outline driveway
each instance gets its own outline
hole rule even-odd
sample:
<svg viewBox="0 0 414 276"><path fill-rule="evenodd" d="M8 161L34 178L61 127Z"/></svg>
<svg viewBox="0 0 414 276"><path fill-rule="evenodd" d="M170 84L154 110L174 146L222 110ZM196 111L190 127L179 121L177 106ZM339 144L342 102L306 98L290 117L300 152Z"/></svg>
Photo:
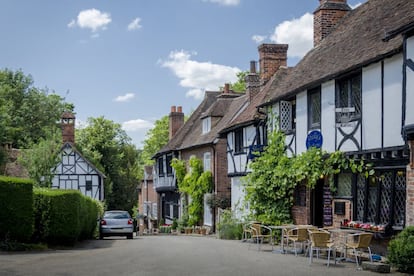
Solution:
<svg viewBox="0 0 414 276"><path fill-rule="evenodd" d="M314 264L308 265L308 259L302 256L296 257L292 254L272 253L270 246L264 246L263 251L257 251L256 246L239 241L219 240L214 237L188 236L184 235L175 236L170 235L159 235L155 236L140 236L130 240L115 237L102 240L94 240L82 242L73 249L63 250L50 250L42 252L16 253L0 253L0 275L91 275L109 275L113 276L128 275L257 275L359 275L379 275L368 271L357 270L355 264L349 263L343 263L326 267L324 259L314 259ZM395 272L391 275L403 275Z"/></svg>

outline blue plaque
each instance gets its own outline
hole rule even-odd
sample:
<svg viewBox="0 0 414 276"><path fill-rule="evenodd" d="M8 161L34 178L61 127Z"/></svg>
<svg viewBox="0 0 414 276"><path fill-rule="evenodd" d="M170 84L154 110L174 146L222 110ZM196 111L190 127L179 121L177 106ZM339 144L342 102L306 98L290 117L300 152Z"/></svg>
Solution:
<svg viewBox="0 0 414 276"><path fill-rule="evenodd" d="M311 147L321 148L323 143L323 138L322 133L318 130L313 130L307 135L306 144L307 149L309 149Z"/></svg>

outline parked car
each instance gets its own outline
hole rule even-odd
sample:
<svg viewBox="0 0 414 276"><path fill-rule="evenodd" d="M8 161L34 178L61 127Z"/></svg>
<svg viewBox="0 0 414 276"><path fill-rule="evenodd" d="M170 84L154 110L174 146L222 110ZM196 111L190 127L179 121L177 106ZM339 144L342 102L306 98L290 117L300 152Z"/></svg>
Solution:
<svg viewBox="0 0 414 276"><path fill-rule="evenodd" d="M99 238L102 239L106 236L125 236L129 239L133 239L133 220L130 215L127 211L117 210L109 211L104 212L103 216L100 220L99 227Z"/></svg>

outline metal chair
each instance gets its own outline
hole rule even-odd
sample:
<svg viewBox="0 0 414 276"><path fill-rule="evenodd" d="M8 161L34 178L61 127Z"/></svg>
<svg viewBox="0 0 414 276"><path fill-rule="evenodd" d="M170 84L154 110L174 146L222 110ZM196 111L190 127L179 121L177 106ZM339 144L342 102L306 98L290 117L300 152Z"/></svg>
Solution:
<svg viewBox="0 0 414 276"><path fill-rule="evenodd" d="M372 240L373 235L374 234L365 232L363 233L359 233L348 235L347 238L346 243L343 245L345 246L344 255L346 254L347 250L348 249L352 249L355 256L355 260L358 268L359 266L358 255L363 253L364 249L368 250L369 256L370 261L372 262L372 255L370 247L371 240ZM345 258L348 256L344 256Z"/></svg>
<svg viewBox="0 0 414 276"><path fill-rule="evenodd" d="M293 241L294 252L295 250L295 256L297 256L297 243L301 243L302 245L302 250L305 250L305 244L307 247L309 239L308 229L306 228L297 228L299 227L287 230L286 235L286 244L288 244Z"/></svg>
<svg viewBox="0 0 414 276"><path fill-rule="evenodd" d="M267 239L272 246L272 251L273 249L273 237L271 228L268 227L264 225L258 223L254 223L250 225L251 233L251 238L256 242L258 246L258 250L260 250L261 244L263 244L264 240Z"/></svg>
<svg viewBox="0 0 414 276"><path fill-rule="evenodd" d="M336 265L336 248L334 247L334 243L331 239L330 233L325 231L308 231L310 239L310 247L309 254L310 252L309 259L309 263L310 265L313 261L313 254L315 250L317 254L318 259L319 257L319 253L322 249L323 250L327 252L327 266L331 265L330 264L330 256L332 251Z"/></svg>

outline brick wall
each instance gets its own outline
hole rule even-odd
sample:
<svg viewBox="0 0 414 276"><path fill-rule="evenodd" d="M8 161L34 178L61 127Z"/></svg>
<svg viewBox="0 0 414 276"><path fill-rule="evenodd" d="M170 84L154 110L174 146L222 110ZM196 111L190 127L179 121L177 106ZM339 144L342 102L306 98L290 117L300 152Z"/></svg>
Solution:
<svg viewBox="0 0 414 276"><path fill-rule="evenodd" d="M340 20L351 8L347 5L347 0L320 0L320 4L318 8L314 13L314 45L315 47L320 44L320 43L334 28Z"/></svg>
<svg viewBox="0 0 414 276"><path fill-rule="evenodd" d="M287 56L288 44L263 44L258 47L259 54L260 74L260 80L262 85L266 83L273 76L280 66L287 66Z"/></svg>

